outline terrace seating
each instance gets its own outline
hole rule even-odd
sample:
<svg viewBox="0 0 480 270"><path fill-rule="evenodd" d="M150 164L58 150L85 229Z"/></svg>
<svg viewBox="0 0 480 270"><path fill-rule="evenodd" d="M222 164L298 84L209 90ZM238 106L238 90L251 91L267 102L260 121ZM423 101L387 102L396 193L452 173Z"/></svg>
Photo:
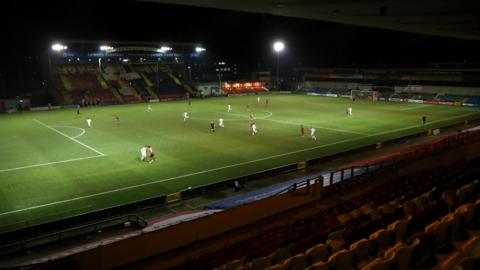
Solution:
<svg viewBox="0 0 480 270"><path fill-rule="evenodd" d="M351 218L342 225L337 221L330 225L344 227L340 230L331 230L326 236L322 229L313 231L309 229L318 228L316 223L304 228L310 233L321 232L313 238L326 242L312 245L304 249L298 250L303 244L298 238L296 244L287 246L301 252L294 256L307 259L309 263L308 269L392 269L409 269L417 265L432 265L436 260L435 252L449 252L453 246L452 242L457 236L461 236L465 233L467 227L476 225L480 213L480 199L478 199L479 187L478 181L468 182L469 176L479 169L470 169L478 165L480 161L476 160L468 165L457 164L449 168L440 168L436 171L423 173L419 175L402 177L396 181L377 187L370 191L370 198L378 198L378 202L362 203L362 199L354 199L335 209L349 213ZM366 226L376 217L364 214L371 214L376 206L381 209L381 217L376 226ZM392 212L400 218L391 223L387 223L382 217L392 218ZM317 214L317 220L327 220L330 210L325 213ZM476 238L463 248L470 249L480 241ZM362 228L371 228L368 230L351 230L360 223ZM402 190L390 197L390 190L399 189ZM458 264L463 256L452 260L452 264ZM438 173L449 169L453 172L446 174ZM404 193L400 201L393 197ZM446 193L450 196L442 196L442 191L452 190ZM281 229L286 233L295 227ZM463 176L456 175L456 171L462 171ZM349 243L350 249L341 249ZM376 192L381 192L382 196L375 196ZM333 255L326 258L333 250ZM425 180L418 182L416 178ZM449 264L442 260L439 265L444 263ZM465 239L461 237L456 239Z"/></svg>

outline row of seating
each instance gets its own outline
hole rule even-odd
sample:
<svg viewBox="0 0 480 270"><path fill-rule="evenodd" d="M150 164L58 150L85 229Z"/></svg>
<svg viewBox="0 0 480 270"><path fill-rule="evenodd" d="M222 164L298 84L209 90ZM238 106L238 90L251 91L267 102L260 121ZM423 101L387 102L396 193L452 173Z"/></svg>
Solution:
<svg viewBox="0 0 480 270"><path fill-rule="evenodd" d="M373 233L367 238L360 239L345 249L345 230L338 231L330 234L326 244L318 244L310 248L304 253L300 253L289 257L293 249L293 245L280 249L268 256L255 259L247 264L243 264L242 260L237 260L225 265L220 269L254 270L271 269L288 269L295 270L299 269L318 270L333 269L337 270L346 269L370 269L374 270L383 269L409 269L418 267L427 260L431 259L435 252L448 243L447 228L451 228L451 235L460 239L465 239L467 226L478 226L478 219L480 215L480 198L473 204L463 204L437 221L435 221L426 227L423 232L418 233L415 229L423 227L411 217L416 213L411 213L407 218L395 221L385 229L381 229ZM438 207L433 190L406 202L399 207L412 207L409 203L414 204L418 207L417 211L421 211L429 206ZM453 196L457 198L459 203L475 198L478 193L478 180L461 188ZM462 253L472 255L471 246L478 247L480 237L476 236L472 240L467 242L462 249ZM447 203L453 195L444 193L441 199ZM379 208L383 210L388 209L398 202L391 202ZM452 261L458 262L459 254L455 253ZM450 259L445 264L451 265ZM446 267L442 265L442 270Z"/></svg>
<svg viewBox="0 0 480 270"><path fill-rule="evenodd" d="M455 176L445 172L446 168L440 168L439 170L405 178L377 187L367 195L348 202L338 207L325 211L310 219L304 220L283 231L273 232L273 237L285 237L280 241L270 238L269 234L254 241L260 243L254 247L250 246L246 249L254 250L257 257L269 249L264 246L274 247L277 243L281 244L290 238L295 241L297 249L304 249L321 240L329 240L332 245L332 249L336 251L341 247L352 244L364 237L366 233L372 233L393 220L407 216L412 216L416 224L426 224L420 213L413 215L415 209L424 209L422 206L435 190L430 190L433 183L438 185L440 180L444 181L442 189L461 182L444 180L449 178L459 180ZM463 171L464 175L470 175L474 172L468 169L477 167L461 166L454 172ZM342 227L343 232L335 232L342 236L342 241L337 242L338 235L332 232L332 228ZM438 205L428 211L442 213L441 209L448 209L448 204L443 208ZM252 252L245 251L243 259L249 261L249 256ZM385 199L392 200L383 205L377 205L376 201L385 203ZM305 240L299 242L297 237L307 235ZM415 198L418 193L425 194L420 197ZM371 201L363 205L361 203L369 200ZM402 204L401 209L396 205ZM327 234L329 239L324 239ZM228 257L228 251L224 255ZM415 199L410 201L411 197ZM241 248L236 247L239 251Z"/></svg>
<svg viewBox="0 0 480 270"><path fill-rule="evenodd" d="M76 65L70 65L58 66L54 69L56 72L54 77L55 85L63 98L65 103L79 103L85 99L99 100L110 103L126 102L130 103L153 99L166 96L171 97L185 96L186 90L182 85L181 80L167 67L159 69L156 65L140 65L131 66L127 64L106 65L105 73L95 66L78 64ZM132 75L130 80L125 79L118 74L123 74ZM130 94L120 91L124 88L129 88L133 94Z"/></svg>

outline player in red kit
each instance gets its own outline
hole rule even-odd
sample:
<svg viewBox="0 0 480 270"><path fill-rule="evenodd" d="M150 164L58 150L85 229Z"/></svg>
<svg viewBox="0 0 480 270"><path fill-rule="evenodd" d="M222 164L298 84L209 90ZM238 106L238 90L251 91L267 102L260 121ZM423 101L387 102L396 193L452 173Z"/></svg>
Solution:
<svg viewBox="0 0 480 270"><path fill-rule="evenodd" d="M300 125L301 137L304 137L304 131L305 131L303 123L301 124Z"/></svg>

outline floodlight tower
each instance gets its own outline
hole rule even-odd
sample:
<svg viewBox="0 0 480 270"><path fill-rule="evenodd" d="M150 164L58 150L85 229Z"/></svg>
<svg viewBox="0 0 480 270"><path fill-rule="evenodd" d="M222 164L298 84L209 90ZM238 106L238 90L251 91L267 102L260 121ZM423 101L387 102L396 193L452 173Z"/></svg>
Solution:
<svg viewBox="0 0 480 270"><path fill-rule="evenodd" d="M277 58L276 73L276 77L275 88L278 89L279 81L279 62L280 52L283 51L285 46L283 42L279 41L278 41L274 43L273 46L274 51L277 53Z"/></svg>

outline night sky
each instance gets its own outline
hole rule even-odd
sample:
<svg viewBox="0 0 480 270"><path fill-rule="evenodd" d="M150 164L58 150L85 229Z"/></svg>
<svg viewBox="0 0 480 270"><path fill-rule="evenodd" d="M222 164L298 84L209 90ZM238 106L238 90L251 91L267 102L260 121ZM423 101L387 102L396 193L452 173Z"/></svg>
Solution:
<svg viewBox="0 0 480 270"><path fill-rule="evenodd" d="M282 70L287 72L295 67L425 67L427 62L480 62L479 52L480 42L422 35L359 27L308 20L200 8L129 1L104 2L88 0L74 1L12 1L2 2L2 8L8 15L1 18L3 55L0 67L3 81L15 80L34 69L31 63L37 55L39 60L48 50L52 40L76 39L199 42L219 59L229 60L248 70L268 69L274 64L274 54L271 48L273 40L280 39L286 43L286 50L282 55Z"/></svg>

